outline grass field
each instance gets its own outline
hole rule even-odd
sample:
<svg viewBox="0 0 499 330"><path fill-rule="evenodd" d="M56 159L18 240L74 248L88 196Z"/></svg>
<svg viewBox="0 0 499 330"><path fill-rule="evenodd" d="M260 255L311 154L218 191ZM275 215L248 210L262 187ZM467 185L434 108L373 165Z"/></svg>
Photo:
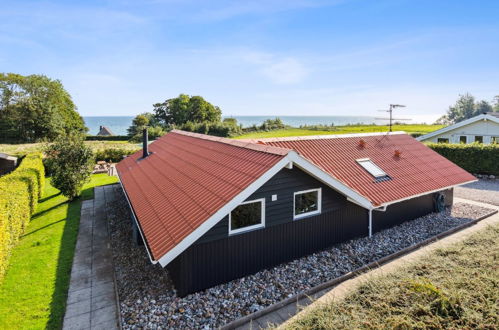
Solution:
<svg viewBox="0 0 499 330"><path fill-rule="evenodd" d="M499 325L499 226L490 227L451 247L441 249L414 264L392 274L373 278L348 295L345 299L316 307L303 315L296 321L284 327L286 329L447 329L497 329Z"/></svg>
<svg viewBox="0 0 499 330"><path fill-rule="evenodd" d="M344 134L353 133L385 132L388 132L389 128L388 126L369 125L349 125L345 126L336 126L334 130L316 130L301 128L291 128L265 132L256 132L245 134L235 138L239 139L264 138L275 137L302 136L311 135ZM393 125L393 131L404 131L408 133L414 133L425 134L439 129L445 127L444 125L427 125L417 124L413 125L410 124L406 125Z"/></svg>
<svg viewBox="0 0 499 330"><path fill-rule="evenodd" d="M30 143L28 144L0 144L0 152L14 155L19 154L25 154L31 152L36 152L44 150L45 143ZM99 150L111 148L116 148L130 150L135 150L142 147L140 144L132 143L127 142L129 141L85 141L85 144L89 146L94 150Z"/></svg>
<svg viewBox="0 0 499 330"><path fill-rule="evenodd" d="M13 251L4 281L0 285L0 329L56 329L61 328L65 307L72 263L80 216L81 200L93 198L93 187L113 183L117 181L116 177L110 177L105 174L92 175L90 182L86 184L80 198L70 202L63 196L47 181L43 196L34 215L26 231Z"/></svg>

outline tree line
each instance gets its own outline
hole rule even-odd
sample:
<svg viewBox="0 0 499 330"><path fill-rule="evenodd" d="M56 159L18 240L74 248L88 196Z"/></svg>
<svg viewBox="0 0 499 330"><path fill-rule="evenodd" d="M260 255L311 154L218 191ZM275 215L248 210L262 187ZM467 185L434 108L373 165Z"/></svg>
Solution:
<svg viewBox="0 0 499 330"><path fill-rule="evenodd" d="M499 95L495 96L491 103L484 100L477 101L475 97L469 93L464 93L466 94L460 95L458 99L454 105L450 106L445 115L439 118L436 123L439 124L453 124L476 116L484 113L493 112L499 112Z"/></svg>

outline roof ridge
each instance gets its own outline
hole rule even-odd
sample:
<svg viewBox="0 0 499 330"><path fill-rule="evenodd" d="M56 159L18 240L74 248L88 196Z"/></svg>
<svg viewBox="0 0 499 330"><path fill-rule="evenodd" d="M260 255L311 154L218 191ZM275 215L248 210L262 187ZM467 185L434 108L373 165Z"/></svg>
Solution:
<svg viewBox="0 0 499 330"><path fill-rule="evenodd" d="M244 139L239 140L242 141L249 142L254 144L259 143L271 142L292 141L314 140L321 139L333 139L342 138L363 137L376 136L391 135L408 134L403 131L397 131L395 132L383 132L361 133L334 134L319 135L299 136L280 137L266 138Z"/></svg>
<svg viewBox="0 0 499 330"><path fill-rule="evenodd" d="M259 144L253 142L240 140L230 139L222 137L212 136L204 134L197 133L174 129L169 133L174 133L195 138L231 145L237 147L248 149L256 151L268 153L282 156L288 154L291 150L289 149L267 145Z"/></svg>

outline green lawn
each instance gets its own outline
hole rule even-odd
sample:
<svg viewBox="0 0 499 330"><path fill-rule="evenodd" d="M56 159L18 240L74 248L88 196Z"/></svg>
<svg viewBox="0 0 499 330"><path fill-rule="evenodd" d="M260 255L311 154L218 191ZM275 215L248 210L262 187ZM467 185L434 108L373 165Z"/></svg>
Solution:
<svg viewBox="0 0 499 330"><path fill-rule="evenodd" d="M385 132L389 130L388 126L368 125L348 125L346 126L336 126L334 130L316 130L301 128L290 128L266 132L255 132L246 134L236 137L236 139L267 138L274 137L302 136L311 135L344 134L351 133ZM404 131L408 133L416 133L425 134L439 129L445 127L444 125L429 125L417 124L413 125L410 124L406 125L393 125L393 131Z"/></svg>
<svg viewBox="0 0 499 330"><path fill-rule="evenodd" d="M298 319L283 328L288 329L498 329L499 322L499 225L491 226L452 246L439 249L411 265L389 274L371 278L343 299L316 306L298 315Z"/></svg>
<svg viewBox="0 0 499 330"><path fill-rule="evenodd" d="M80 198L70 203L47 181L43 196L34 215L26 231L13 251L4 281L0 286L0 329L56 329L61 328L64 313L72 261L77 235L80 216L81 200L93 198L93 187L117 182L117 177L110 177L105 174L92 175L90 182L86 184Z"/></svg>

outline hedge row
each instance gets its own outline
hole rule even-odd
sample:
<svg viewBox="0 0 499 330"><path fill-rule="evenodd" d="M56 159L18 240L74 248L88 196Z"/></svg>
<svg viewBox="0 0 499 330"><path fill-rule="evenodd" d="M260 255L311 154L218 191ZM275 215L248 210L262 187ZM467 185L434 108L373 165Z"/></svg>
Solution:
<svg viewBox="0 0 499 330"><path fill-rule="evenodd" d="M499 175L499 144L454 144L432 143L426 144L435 151L469 172L477 174Z"/></svg>
<svg viewBox="0 0 499 330"><path fill-rule="evenodd" d="M12 249L24 231L32 215L36 208L38 201L42 194L44 185L45 176L41 153L37 153L28 155L22 159L20 165L11 173L0 178L0 280L4 276L8 260Z"/></svg>
<svg viewBox="0 0 499 330"><path fill-rule="evenodd" d="M107 136L87 135L85 138L86 141L127 141L131 138L129 136L125 135L119 135Z"/></svg>
<svg viewBox="0 0 499 330"><path fill-rule="evenodd" d="M129 150L117 148L109 148L105 149L99 150L94 151L95 159L97 161L104 161L111 162L115 163L121 161L124 157L132 154L139 150L140 149L134 150Z"/></svg>

